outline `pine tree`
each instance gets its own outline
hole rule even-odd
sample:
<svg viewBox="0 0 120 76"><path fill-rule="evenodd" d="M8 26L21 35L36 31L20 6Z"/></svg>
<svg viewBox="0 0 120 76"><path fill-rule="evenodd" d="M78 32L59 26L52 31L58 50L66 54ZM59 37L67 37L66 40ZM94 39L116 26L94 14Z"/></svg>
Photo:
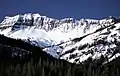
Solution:
<svg viewBox="0 0 120 76"><path fill-rule="evenodd" d="M22 76L20 75L21 73L20 74L21 69L19 64L15 67L13 68L15 68L14 71L14 75L12 76Z"/></svg>
<svg viewBox="0 0 120 76"><path fill-rule="evenodd" d="M45 76L45 71L43 66L42 68L42 75L40 76Z"/></svg>
<svg viewBox="0 0 120 76"><path fill-rule="evenodd" d="M69 67L67 71L67 72L66 76L71 76L71 67Z"/></svg>
<svg viewBox="0 0 120 76"><path fill-rule="evenodd" d="M115 76L120 76L119 69L117 67L117 75Z"/></svg>

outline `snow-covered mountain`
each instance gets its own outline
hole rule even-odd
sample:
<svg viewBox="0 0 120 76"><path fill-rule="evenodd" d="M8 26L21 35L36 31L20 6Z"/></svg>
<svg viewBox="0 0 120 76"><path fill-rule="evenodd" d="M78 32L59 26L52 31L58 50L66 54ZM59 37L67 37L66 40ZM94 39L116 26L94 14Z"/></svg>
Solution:
<svg viewBox="0 0 120 76"><path fill-rule="evenodd" d="M27 13L27 14L22 15L18 15L11 17L5 17L5 18L0 24L0 34L3 34L8 37L17 39L21 39L26 41L37 46L43 47L45 49L42 49L54 57L67 60L68 61L74 63L79 63L84 61L90 58L93 60L96 60L101 58L102 57L104 58L104 62L113 60L116 57L120 56L119 50L120 34L120 19L118 18L111 17L99 20L91 19L83 19L77 20L73 18L65 18L60 20L52 18L50 18L46 16L42 16L38 14Z"/></svg>

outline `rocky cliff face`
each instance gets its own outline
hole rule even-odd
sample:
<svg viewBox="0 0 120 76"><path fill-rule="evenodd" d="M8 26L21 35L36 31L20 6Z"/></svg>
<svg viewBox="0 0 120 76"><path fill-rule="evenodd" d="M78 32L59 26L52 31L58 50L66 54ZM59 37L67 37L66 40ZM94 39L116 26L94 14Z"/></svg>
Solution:
<svg viewBox="0 0 120 76"><path fill-rule="evenodd" d="M0 34L3 34L8 37L21 39L34 45L39 46L44 48L43 50L50 54L54 57L67 60L68 61L74 63L81 63L85 61L90 59L94 61L96 61L102 58L103 62L104 63L105 63L112 60L120 55L119 52L120 32L120 19L118 18L111 17L99 20L89 19L82 19L78 20L71 18L67 18L59 20L57 19L51 18L37 14L28 13L28 14L21 15L17 15L12 17L5 17L5 18L0 24Z"/></svg>

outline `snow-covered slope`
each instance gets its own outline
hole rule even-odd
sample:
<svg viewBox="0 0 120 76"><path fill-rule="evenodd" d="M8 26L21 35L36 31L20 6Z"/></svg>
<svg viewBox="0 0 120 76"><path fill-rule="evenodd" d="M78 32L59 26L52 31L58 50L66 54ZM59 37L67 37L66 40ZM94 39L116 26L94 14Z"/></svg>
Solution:
<svg viewBox="0 0 120 76"><path fill-rule="evenodd" d="M26 41L36 45L37 46L44 47L44 49L43 50L55 57L57 58L64 59L70 62L75 63L73 62L77 63L82 62L88 59L88 58L92 58L93 60L98 59L102 56L107 59L105 59L105 61L108 60L110 61L116 57L120 55L119 52L118 47L119 49L120 35L120 19L112 18L107 18L100 20L88 19L84 19L76 20L72 18L67 18L59 20L57 19L51 18L37 14L28 13L23 15L18 15L11 17L5 17L5 18L0 24L0 34L3 34L8 37L22 39Z"/></svg>

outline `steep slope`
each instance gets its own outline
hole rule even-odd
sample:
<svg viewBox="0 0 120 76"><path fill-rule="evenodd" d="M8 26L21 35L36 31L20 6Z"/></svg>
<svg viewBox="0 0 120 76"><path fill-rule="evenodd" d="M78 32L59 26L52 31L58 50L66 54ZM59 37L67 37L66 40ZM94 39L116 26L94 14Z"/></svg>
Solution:
<svg viewBox="0 0 120 76"><path fill-rule="evenodd" d="M38 14L33 14L29 13L27 14L22 15L18 15L11 17L7 17L1 22L0 27L0 34L4 34L5 36L17 39L21 39L34 45L43 47L46 52L57 58L64 59L70 62L75 63L79 63L84 61L90 58L92 58L92 60L97 60L101 58L102 55L105 59L103 62L110 61L116 56L119 56L119 33L120 21L119 17L118 19L113 17L100 20L88 19L84 19L76 20L72 18L67 18L59 20L57 19L49 18L45 16L42 16Z"/></svg>
<svg viewBox="0 0 120 76"><path fill-rule="evenodd" d="M2 62L7 62L8 64L12 64L16 63L18 64L30 61L31 59L32 58L35 62L39 60L40 57L42 59L40 60L45 60L49 59L48 60L53 62L57 60L57 59L43 51L42 50L43 48L36 46L30 44L20 39L14 39L3 36L5 35L0 35L0 62L1 62L0 64L2 64ZM63 61L65 60L60 60ZM66 60L65 62L67 62Z"/></svg>
<svg viewBox="0 0 120 76"><path fill-rule="evenodd" d="M105 76L111 76L116 75L114 76L119 76L120 68L120 63L119 65L120 57L117 58L111 62L105 65L99 65L95 64L95 62L90 61L84 64L73 64L68 62L64 60L57 59L51 56L45 52L43 51L38 47L30 45L30 44L23 41L19 39L18 40L14 39L8 38L2 35L0 35L0 76L24 76L28 75L35 76L79 76L77 75L86 76L100 76L98 75ZM36 55L40 56L39 57L39 61L38 62L34 64L34 60L36 62L37 59ZM40 53L35 53L33 52L37 51ZM30 59L33 58L32 60Z"/></svg>
<svg viewBox="0 0 120 76"><path fill-rule="evenodd" d="M69 60L67 61L79 63L84 61L88 59L88 58L92 58L92 60L96 60L101 58L102 56L105 60L106 61L110 61L119 56L120 56L120 46L119 48L120 42L120 36L119 31L120 33L119 27L120 29L120 23L112 25L110 25L103 28L101 28L97 30L92 33L90 33L86 35L79 38L77 38L73 39L70 43L69 41L69 45L65 46L64 50L62 51L61 58L62 59Z"/></svg>

